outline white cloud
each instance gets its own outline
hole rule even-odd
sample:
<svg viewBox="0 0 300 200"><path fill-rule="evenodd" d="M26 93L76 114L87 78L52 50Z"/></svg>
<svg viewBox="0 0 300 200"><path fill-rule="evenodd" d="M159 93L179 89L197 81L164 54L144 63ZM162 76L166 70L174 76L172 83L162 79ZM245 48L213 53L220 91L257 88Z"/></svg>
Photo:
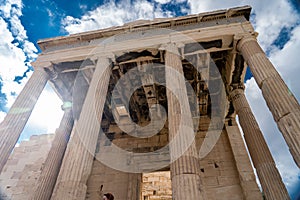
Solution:
<svg viewBox="0 0 300 200"><path fill-rule="evenodd" d="M87 10L87 5L83 4L80 4L79 6L81 10Z"/></svg>
<svg viewBox="0 0 300 200"><path fill-rule="evenodd" d="M48 84L41 94L30 117L26 126L29 127L39 127L37 131L42 130L47 131L42 133L40 132L35 133L37 134L54 133L56 129L58 127L63 114L63 112L61 109L62 102L49 85Z"/></svg>
<svg viewBox="0 0 300 200"><path fill-rule="evenodd" d="M2 93L6 94L7 101L6 107L10 107L14 102L16 97L20 92L33 72L27 72L27 78L22 79L21 84L14 81L16 76L23 76L23 74L28 68L28 63L37 57L37 50L34 44L28 40L25 30L20 20L22 4L21 1L10 0L4 5L0 5L2 16L0 16L0 30L1 34L0 47L0 74L2 85ZM58 126L63 113L61 109L60 110L61 101L56 94L47 87L47 89L43 91L22 134L21 138L28 139L32 134L53 133ZM5 112L0 112L0 122L3 120L6 114Z"/></svg>
<svg viewBox="0 0 300 200"><path fill-rule="evenodd" d="M21 10L23 2L14 0L8 0L5 5L0 5L1 16L0 17L0 30L1 34L0 47L0 74L2 86L1 92L6 95L7 101L5 106L9 108L14 102L16 97L20 92L33 72L27 72L27 78L22 79L21 84L14 81L16 76L23 76L24 72L28 70L29 61L30 62L37 57L37 50L34 44L28 40L25 29L22 24L20 18L22 14ZM58 126L63 113L60 107L62 103L56 94L48 88L43 91L35 107L23 132L21 136L22 139L28 139L32 134L53 133ZM0 122L3 120L6 114L5 112L0 112ZM50 16L52 11L48 10Z"/></svg>
<svg viewBox="0 0 300 200"><path fill-rule="evenodd" d="M3 11L3 14L5 18L9 18L13 15L11 14L20 14L21 12L13 8L13 5L15 5L20 8L22 8L22 0L6 0L4 4L0 5L0 10ZM11 12L12 11L14 12Z"/></svg>
<svg viewBox="0 0 300 200"><path fill-rule="evenodd" d="M63 19L62 23L65 30L71 34L85 31L92 30L114 26L124 25L124 23L140 19L151 19L155 18L168 17L172 16L172 12L163 12L160 7L155 7L153 2L149 2L144 0L140 1L135 1L131 4L125 1L121 1L120 3L116 4L115 2L111 1L105 4L100 6L94 10L89 12L81 17L80 19L69 16Z"/></svg>
<svg viewBox="0 0 300 200"><path fill-rule="evenodd" d="M27 39L26 32L19 18L21 16L15 15L10 18L11 28L11 30L10 30L17 40L22 40Z"/></svg>
<svg viewBox="0 0 300 200"><path fill-rule="evenodd" d="M162 4L170 3L172 0L155 0L155 2Z"/></svg>
<svg viewBox="0 0 300 200"><path fill-rule="evenodd" d="M6 115L6 113L2 111L0 111L0 122L3 120Z"/></svg>
<svg viewBox="0 0 300 200"><path fill-rule="evenodd" d="M22 50L11 43L14 39L11 33L7 28L6 22L0 17L0 30L1 34L0 47L0 75L2 79L2 85L3 83L2 92L7 95L8 105L11 105L15 98L15 96L11 95L12 92L18 94L21 90L24 84L19 84L13 81L16 76L22 76L27 69L24 63L27 58Z"/></svg>
<svg viewBox="0 0 300 200"><path fill-rule="evenodd" d="M23 76L24 72L28 69L28 62L32 61L36 56L37 49L35 47L33 43L29 42L26 35L26 31L23 26L20 20L22 4L22 0L8 0L4 5L0 5L0 10L2 14L0 17L0 30L1 34L0 47L0 76L2 80L2 93L6 94L7 102L7 107L11 106L15 99L17 94L20 92L28 78L24 78L21 82L21 84L14 82L15 76ZM28 77L30 76L30 73L27 73Z"/></svg>
<svg viewBox="0 0 300 200"><path fill-rule="evenodd" d="M36 52L38 51L34 44L33 43L28 41L29 40L25 40L23 46L23 50L24 52L30 60L32 60L36 58L37 56Z"/></svg>
<svg viewBox="0 0 300 200"><path fill-rule="evenodd" d="M294 93L298 100L300 100L300 85L299 81L300 67L299 59L300 41L300 25L294 29L291 34L291 38L286 44L282 50L277 49L271 53L270 58L272 62L277 64L276 65L277 69L293 93Z"/></svg>

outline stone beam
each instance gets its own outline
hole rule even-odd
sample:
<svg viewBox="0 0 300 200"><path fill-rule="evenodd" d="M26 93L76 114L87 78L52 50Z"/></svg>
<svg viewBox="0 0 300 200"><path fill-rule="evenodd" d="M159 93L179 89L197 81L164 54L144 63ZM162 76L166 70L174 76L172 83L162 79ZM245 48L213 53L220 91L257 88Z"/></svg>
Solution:
<svg viewBox="0 0 300 200"><path fill-rule="evenodd" d="M228 39L229 36L233 37L236 34L243 34L247 31L253 31L253 28L250 22L246 21L246 22L233 23L229 25L220 25L211 27L199 28L191 30L183 31L178 32L170 30L169 34L164 33L156 35L151 35L151 34L147 37L140 34L139 38L129 39L121 40L117 42L113 41L108 41L102 46L100 41L99 44L92 44L85 46L77 47L69 49L65 49L53 51L47 53L43 53L39 56L35 62L36 66L45 62L51 62L56 63L72 61L83 60L87 58L93 54L100 55L106 55L106 52L126 52L131 51L137 49L154 48L158 48L161 44L170 42L183 43L183 44L198 41L209 41L214 40L221 39L225 37L226 41L226 44L229 44ZM228 48L228 46L225 46L221 48Z"/></svg>
<svg viewBox="0 0 300 200"><path fill-rule="evenodd" d="M127 23L122 26L106 28L101 30L91 31L75 34L68 36L62 36L54 38L46 39L38 41L38 44L43 51L54 46L64 45L69 44L76 44L79 42L89 42L94 39L100 39L104 37L108 37L126 32L132 32L143 31L160 28L169 29L176 28L176 26L188 25L192 24L201 23L205 23L213 21L223 19L229 20L231 18L235 18L239 16L243 16L247 20L249 20L251 10L251 6L244 6L240 7L236 7L226 10L221 10L191 15L186 16L182 16L174 18L160 18L152 20L140 20L132 22Z"/></svg>

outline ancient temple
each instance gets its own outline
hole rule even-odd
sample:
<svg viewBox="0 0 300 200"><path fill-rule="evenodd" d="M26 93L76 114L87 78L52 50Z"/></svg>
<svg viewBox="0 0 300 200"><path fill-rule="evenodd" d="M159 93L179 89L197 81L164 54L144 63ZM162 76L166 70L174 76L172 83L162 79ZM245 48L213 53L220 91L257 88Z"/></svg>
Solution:
<svg viewBox="0 0 300 200"><path fill-rule="evenodd" d="M33 64L34 72L0 126L0 170L2 174L0 181L2 197L10 199L69 200L100 199L103 193L112 192L117 200L144 200L159 199L190 200L239 199L253 200L262 199L290 199L260 129L250 108L244 93L244 79L247 67L249 67L284 138L296 163L300 167L300 106L256 40L257 34L249 21L251 6L240 7L180 17L149 20L141 20L110 28L66 36L40 40L38 44L42 52ZM50 83L63 102L64 116L54 135L45 142L43 138L48 136L33 137L35 148L27 143L13 149L46 83ZM32 164L24 165L22 169L15 166L21 160ZM257 173L261 186L261 191L257 183L251 161ZM243 131L242 136L236 121L237 114ZM23 148L32 153L24 153ZM164 185L160 182L170 183Z"/></svg>

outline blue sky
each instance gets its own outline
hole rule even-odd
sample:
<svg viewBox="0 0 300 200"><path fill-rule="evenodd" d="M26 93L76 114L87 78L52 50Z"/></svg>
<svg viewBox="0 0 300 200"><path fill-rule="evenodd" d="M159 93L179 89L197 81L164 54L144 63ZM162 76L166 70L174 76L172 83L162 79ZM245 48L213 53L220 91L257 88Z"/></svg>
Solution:
<svg viewBox="0 0 300 200"><path fill-rule="evenodd" d="M66 35L79 32L114 26L138 19L151 19L157 17L169 17L190 14L244 5L251 5L253 9L251 17L251 21L259 34L258 40L298 100L300 100L300 65L298 60L300 48L300 0L294 0L225 0L140 0L132 1L128 0L106 1L91 0L87 1L81 0L58 0L54 1L48 0L0 0L0 104L0 122L4 117L7 111L32 73L32 68L30 64L37 56L39 50L36 44L37 40L57 36ZM250 73L247 73L246 95L268 143L284 181L293 199L300 198L300 171L293 162L283 139L277 128L257 86ZM48 85L40 99L27 126L22 134L21 138L26 139L31 134L49 133L54 132L59 123L62 113L60 109L61 103Z"/></svg>

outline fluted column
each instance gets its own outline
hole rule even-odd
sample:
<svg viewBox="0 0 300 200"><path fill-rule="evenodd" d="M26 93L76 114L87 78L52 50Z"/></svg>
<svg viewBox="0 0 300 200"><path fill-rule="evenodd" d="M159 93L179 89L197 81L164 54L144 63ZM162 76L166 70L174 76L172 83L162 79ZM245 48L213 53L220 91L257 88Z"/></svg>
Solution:
<svg viewBox="0 0 300 200"><path fill-rule="evenodd" d="M6 162L26 124L37 101L47 82L49 78L48 74L44 70L43 68L36 68L28 81L18 96L4 119L0 125L0 173L2 169Z"/></svg>
<svg viewBox="0 0 300 200"><path fill-rule="evenodd" d="M238 49L242 54L244 58L248 64L255 79L259 87L261 88L263 96L282 134L285 139L291 153L298 167L300 167L300 106L298 102L282 79L257 42L254 36L246 36L241 39L238 44Z"/></svg>
<svg viewBox="0 0 300 200"><path fill-rule="evenodd" d="M82 108L78 121L75 121L70 140L66 150L61 168L58 177L51 199L59 200L63 199L68 200L81 200L85 199L86 191L87 188L86 184L92 168L93 160L98 138L104 105L108 88L111 71L110 63L108 58L99 58Z"/></svg>
<svg viewBox="0 0 300 200"><path fill-rule="evenodd" d="M280 175L277 169L274 161L267 145L265 141L262 133L257 123L249 105L242 89L234 89L230 94L230 98L233 104L235 110L238 115L240 124L243 130L246 143L254 165L256 169L263 191L267 199L272 200L285 200L290 198L284 184L283 183Z"/></svg>
<svg viewBox="0 0 300 200"><path fill-rule="evenodd" d="M166 72L166 83L167 91L169 132L170 150L171 162L170 167L172 184L173 198L175 200L190 199L202 199L200 188L200 169L194 136L193 124L187 93L181 60L177 47L170 43L166 48L165 58Z"/></svg>
<svg viewBox="0 0 300 200"><path fill-rule="evenodd" d="M33 200L50 200L55 184L61 165L62 161L67 145L73 126L74 121L72 112L71 108L67 108L64 114L59 127L56 131L54 140L53 140L51 148L46 159L40 176L36 184L36 188L31 198Z"/></svg>
<svg viewBox="0 0 300 200"><path fill-rule="evenodd" d="M236 121L235 118L227 118L227 119L225 123L225 127L230 144L235 161L236 166L239 176L240 184L242 188L244 196L243 200L262 200L263 198L262 194L256 182L256 178L251 163L250 158L246 149L240 130Z"/></svg>
<svg viewBox="0 0 300 200"><path fill-rule="evenodd" d="M128 181L128 188L127 199L137 199L137 200L141 199L142 183L142 174L140 173L129 173L128 176L129 176Z"/></svg>

